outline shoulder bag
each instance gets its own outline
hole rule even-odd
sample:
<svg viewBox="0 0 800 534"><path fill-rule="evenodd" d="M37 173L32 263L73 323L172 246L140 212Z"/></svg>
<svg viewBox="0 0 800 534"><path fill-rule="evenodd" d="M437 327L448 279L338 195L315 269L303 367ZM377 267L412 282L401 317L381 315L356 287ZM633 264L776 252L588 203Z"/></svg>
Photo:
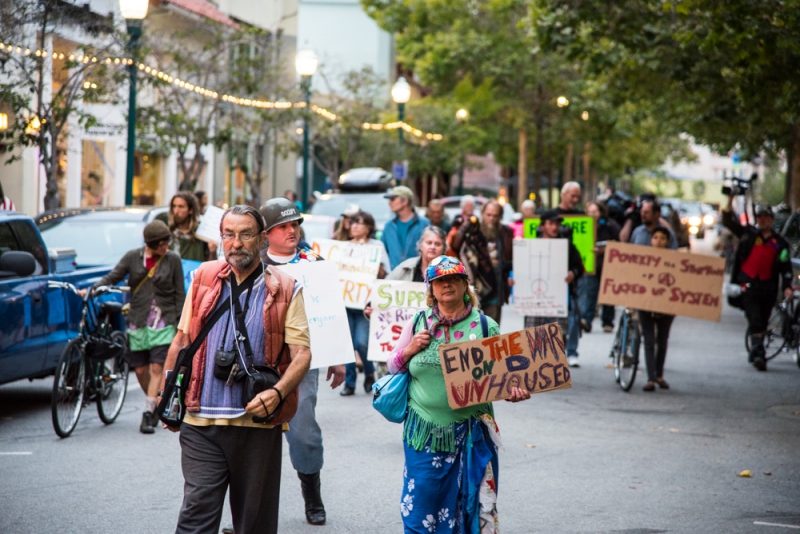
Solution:
<svg viewBox="0 0 800 534"><path fill-rule="evenodd" d="M224 302L213 312L195 340L188 346L182 349L177 358L175 366L166 379L164 389L161 395L161 401L156 408L156 412L160 420L170 427L176 428L181 426L186 411L185 394L189 384L192 372L192 359L214 325L224 314L227 310Z"/></svg>

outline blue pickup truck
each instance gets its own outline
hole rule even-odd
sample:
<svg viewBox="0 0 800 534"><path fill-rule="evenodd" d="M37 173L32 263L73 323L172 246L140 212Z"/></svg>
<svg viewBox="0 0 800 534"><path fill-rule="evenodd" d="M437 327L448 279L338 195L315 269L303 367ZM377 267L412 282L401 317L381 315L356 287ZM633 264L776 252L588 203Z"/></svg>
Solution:
<svg viewBox="0 0 800 534"><path fill-rule="evenodd" d="M70 291L48 287L48 281L54 280L70 282L78 288L88 288L109 272L113 265L76 269L76 251L64 248L48 250L36 225L30 217L19 213L0 211L0 384L24 378L41 378L53 373L63 349L69 339L76 336L81 315L81 299Z"/></svg>

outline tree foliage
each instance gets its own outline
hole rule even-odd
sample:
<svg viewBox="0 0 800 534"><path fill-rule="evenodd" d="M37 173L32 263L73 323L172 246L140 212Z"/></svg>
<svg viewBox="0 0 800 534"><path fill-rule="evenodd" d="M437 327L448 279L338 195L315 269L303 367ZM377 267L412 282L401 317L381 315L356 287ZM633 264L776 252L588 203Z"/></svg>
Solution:
<svg viewBox="0 0 800 534"><path fill-rule="evenodd" d="M121 56L122 45L111 19L57 0L43 0L38 2L29 1L7 2L0 4L0 34L2 41L16 46L0 49L0 106L10 113L8 129L0 134L0 139L8 152L20 147L36 147L46 181L45 209L54 209L62 206L58 188L59 158L65 151L64 144L70 128L89 128L97 123L96 118L85 110L83 103L106 102L115 100L119 71L111 58ZM65 34L94 44L80 45L73 50L55 47L59 37ZM13 156L6 163L14 162L20 156Z"/></svg>

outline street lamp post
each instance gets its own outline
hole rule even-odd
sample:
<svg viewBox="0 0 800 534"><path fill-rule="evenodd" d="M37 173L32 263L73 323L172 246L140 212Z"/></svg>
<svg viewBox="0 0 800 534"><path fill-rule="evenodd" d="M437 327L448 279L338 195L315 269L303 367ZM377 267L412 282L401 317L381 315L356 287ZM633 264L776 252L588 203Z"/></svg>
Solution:
<svg viewBox="0 0 800 534"><path fill-rule="evenodd" d="M397 104L398 110L398 121L403 123L405 118L405 104L409 101L411 94L411 88L405 78L401 76L397 80L391 89L391 96L393 101ZM398 162L394 165L393 174L396 179L407 179L404 152L404 131L402 123L398 129L399 140L398 153ZM402 177L396 169L397 169L398 165L402 166Z"/></svg>
<svg viewBox="0 0 800 534"><path fill-rule="evenodd" d="M304 95L304 99L306 106L303 125L303 164L301 189L301 199L306 207L311 196L310 188L309 165L309 118L310 108L311 86L312 77L316 72L318 65L318 57L312 50L302 50L297 53L295 63L297 73L301 76L301 85ZM331 181L339 177L332 177Z"/></svg>
<svg viewBox="0 0 800 534"><path fill-rule="evenodd" d="M127 156L125 194L125 205L133 205L133 190L135 155L136 96L137 92L137 73L138 69L134 60L128 67L130 80L129 87L129 102L127 144ZM149 0L119 0L121 14L126 20L128 33L130 38L126 46L133 60L135 53L142 32L142 22L147 14Z"/></svg>
<svg viewBox="0 0 800 534"><path fill-rule="evenodd" d="M461 157L459 173L458 191L457 192L458 195L463 195L464 170L465 162L465 155L462 154ZM461 108L456 113L456 119L461 123L465 121L469 118L469 113L467 109Z"/></svg>

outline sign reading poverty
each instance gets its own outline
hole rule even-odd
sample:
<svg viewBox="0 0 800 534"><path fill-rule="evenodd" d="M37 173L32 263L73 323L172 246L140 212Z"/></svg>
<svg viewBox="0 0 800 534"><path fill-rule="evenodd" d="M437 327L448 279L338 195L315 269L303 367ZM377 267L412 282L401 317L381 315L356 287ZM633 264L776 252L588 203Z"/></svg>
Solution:
<svg viewBox="0 0 800 534"><path fill-rule="evenodd" d="M514 291L514 310L516 314L541 317L566 317L568 313L568 285L565 279L568 272L568 243L566 239L548 239L526 240L513 241L513 267L515 280Z"/></svg>
<svg viewBox="0 0 800 534"><path fill-rule="evenodd" d="M724 279L724 258L686 253L631 244L608 242L605 251L605 257L598 302L604 304L628 306L637 309L673 315L679 315L714 321L720 321L722 306L722 290Z"/></svg>
<svg viewBox="0 0 800 534"><path fill-rule="evenodd" d="M595 222L591 216L581 215L563 215L563 224L572 228L572 241L580 254L585 268L586 274L595 274L595 251L594 253L596 235ZM536 230L541 223L541 218L532 218L523 220L523 234L524 238L536 238Z"/></svg>
<svg viewBox="0 0 800 534"><path fill-rule="evenodd" d="M372 287L371 298L371 305L373 309L370 319L368 354L368 360L385 362L393 350L405 324L419 311L427 308L426 302L427 294L425 283L389 280L377 280Z"/></svg>
<svg viewBox="0 0 800 534"><path fill-rule="evenodd" d="M439 346L439 354L447 392L449 406L454 409L509 398L513 387L518 387L533 393L537 393L571 387L571 376L566 359L562 331L556 322L494 337Z"/></svg>
<svg viewBox="0 0 800 534"><path fill-rule="evenodd" d="M311 364L312 369L322 368L352 362L354 350L351 338L346 310L343 302L339 297L339 286L336 265L328 261L315 261L269 267L279 269L293 277L303 289L303 298L309 329L312 359Z"/></svg>
<svg viewBox="0 0 800 534"><path fill-rule="evenodd" d="M336 266L341 284L341 295L346 307L356 309L363 309L369 299L371 288L379 273L382 249L379 245L357 244L345 241L339 241L327 239L317 239L312 244L313 251Z"/></svg>

